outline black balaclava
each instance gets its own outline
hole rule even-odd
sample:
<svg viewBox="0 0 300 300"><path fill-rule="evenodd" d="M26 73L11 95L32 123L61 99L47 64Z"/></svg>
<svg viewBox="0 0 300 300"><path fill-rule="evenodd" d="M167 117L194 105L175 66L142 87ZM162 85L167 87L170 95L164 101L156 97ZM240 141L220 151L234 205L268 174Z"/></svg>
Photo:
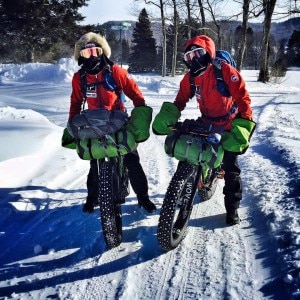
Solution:
<svg viewBox="0 0 300 300"><path fill-rule="evenodd" d="M200 57L194 57L190 63L187 63L185 62L190 71L191 76L194 77L201 75L205 72L209 64L210 62L211 64L211 58L208 52L206 52L206 54ZM196 45L192 45L186 49L186 53L187 52L196 48L198 48L200 47Z"/></svg>
<svg viewBox="0 0 300 300"><path fill-rule="evenodd" d="M83 58L85 57L80 56L78 60L78 65L81 66L82 64L82 67L88 74L95 75L102 71L104 67L108 64L107 59L107 57L103 54L98 57L92 56L88 58ZM96 43L93 43L95 48L100 46ZM92 43L87 43L90 45Z"/></svg>
<svg viewBox="0 0 300 300"><path fill-rule="evenodd" d="M99 73L105 67L106 63L104 58L102 54L100 57L96 57L92 56L89 58L85 58L81 57L80 59L82 64L82 68L89 74L90 74L94 75Z"/></svg>

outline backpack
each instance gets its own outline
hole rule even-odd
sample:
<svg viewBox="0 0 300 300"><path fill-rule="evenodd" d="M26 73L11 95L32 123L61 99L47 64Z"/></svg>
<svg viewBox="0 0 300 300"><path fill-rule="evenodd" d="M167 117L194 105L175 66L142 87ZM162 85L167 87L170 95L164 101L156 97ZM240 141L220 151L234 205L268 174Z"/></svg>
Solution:
<svg viewBox="0 0 300 300"><path fill-rule="evenodd" d="M217 81L217 90L225 97L230 97L231 95L228 87L223 78L222 70L222 66L221 62L223 61L229 64L235 68L236 68L236 63L235 61L228 51L224 50L217 50L216 53L216 57L212 62L213 67L215 76ZM191 98L195 95L196 87L194 83L194 77L190 76L190 82Z"/></svg>

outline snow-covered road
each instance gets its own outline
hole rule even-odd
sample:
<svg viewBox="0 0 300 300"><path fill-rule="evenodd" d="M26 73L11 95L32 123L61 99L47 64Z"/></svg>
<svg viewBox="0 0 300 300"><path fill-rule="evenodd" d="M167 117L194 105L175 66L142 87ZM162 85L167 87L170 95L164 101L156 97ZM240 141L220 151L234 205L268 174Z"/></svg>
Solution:
<svg viewBox="0 0 300 300"><path fill-rule="evenodd" d="M86 196L85 182L89 166L88 162L80 160L76 152L60 147L60 139L68 114L70 87L70 63L64 63L58 71L51 66L37 64L27 69L27 73L16 67L3 75L0 87L0 208L1 212L0 229L0 299L7 299L158 299L296 299L300 293L297 289L299 282L299 184L299 162L300 152L299 129L300 104L299 71L288 72L286 82L266 85L256 82L256 71L243 71L252 98L254 114L257 125L250 150L240 158L244 188L244 197L240 207L241 224L233 227L226 226L221 182L213 198L203 204L196 198L187 236L179 247L166 253L158 245L156 234L160 209L169 181L176 168L176 161L166 156L163 148L164 138L152 134L150 139L139 145L141 160L149 181L149 194L158 207L157 213L149 214L139 208L134 193L130 194L122 208L123 216L123 243L115 249L107 250L104 243L98 212L88 215L82 213L81 208ZM172 78L137 74L136 79L148 103L154 110L154 115L158 112L163 101L173 101L181 77ZM195 100L190 102L182 117L198 117L198 111ZM45 78L50 76L54 79L47 85ZM133 107L128 102L128 111ZM65 64L66 72L61 72Z"/></svg>

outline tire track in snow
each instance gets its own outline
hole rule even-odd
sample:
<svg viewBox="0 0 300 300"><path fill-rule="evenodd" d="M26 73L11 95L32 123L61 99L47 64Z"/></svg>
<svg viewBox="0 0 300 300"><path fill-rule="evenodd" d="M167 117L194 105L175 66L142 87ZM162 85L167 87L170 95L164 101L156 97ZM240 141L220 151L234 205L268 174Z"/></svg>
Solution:
<svg viewBox="0 0 300 300"><path fill-rule="evenodd" d="M132 190L122 209L123 215L123 243L117 248L106 251L100 256L98 264L101 266L101 271L93 276L86 288L86 293L96 298L101 295L101 299L132 299L132 294L136 294L136 299L153 299L152 290L159 290L159 286L164 287L159 278L157 283L151 288L156 280L157 271L156 266L157 266L156 257L160 251L156 236L160 205L158 201L162 201L165 191L166 181L175 168L175 162L171 159L167 159L159 160L159 164L157 164L157 158L166 156L162 144L164 139L155 136L139 146L138 150L140 154L142 164L148 180L150 197L156 204L158 209L155 214L149 214L142 210L136 209L130 198L136 196ZM120 269L116 271L115 279L111 281L111 272L110 268L115 265L119 265ZM129 218L137 220L130 224L126 223L128 213L136 215ZM172 267L166 267L165 260L162 266L162 270L168 271ZM146 290L140 290L138 286L147 286ZM111 296L111 290L116 290L115 294ZM124 255L128 259L123 259ZM148 156L151 152L151 157ZM121 286L121 288L116 287Z"/></svg>
<svg viewBox="0 0 300 300"><path fill-rule="evenodd" d="M126 249L129 253L133 253L129 258L128 266L131 267L122 273L122 282L123 288L118 291L118 299L130 299L134 293L137 299L154 299L153 290L159 295L165 284L161 278L169 278L168 273L173 264L172 253L165 256L161 259L161 250L159 247L156 236L159 213L160 205L158 201L162 203L165 192L165 187L168 183L168 181L177 166L172 159L160 159L162 156L166 156L162 144L165 138L160 138L153 136L147 142L140 145L139 150L141 161L148 179L150 198L155 199L154 201L158 209L154 215L142 211L138 214L137 219L134 223L130 224L123 223L123 231L125 228L124 241L126 243L126 238L134 238L134 240L126 244ZM124 216L128 213L132 213L130 206L130 202L124 206ZM157 265L161 263L162 277L157 278ZM127 235L127 231L138 231L136 238ZM146 286L144 290L139 289L140 286ZM134 192L131 195L135 197ZM159 159L159 163L156 162Z"/></svg>
<svg viewBox="0 0 300 300"><path fill-rule="evenodd" d="M149 185L149 192L150 196L157 193L157 196L164 197L165 192L170 180L172 175L175 171L177 164L175 160L167 156L164 150L164 143L165 137L157 136L152 135L147 142L140 145L139 154L140 152L141 161L147 177ZM149 158L149 153L151 155Z"/></svg>
<svg viewBox="0 0 300 300"><path fill-rule="evenodd" d="M244 233L248 234L242 230L241 225L236 227L227 227L224 223L225 219L221 187L219 186L214 197L207 202L195 205L193 210L187 235L179 247L173 250L172 257L167 266L173 270L167 274L164 280L164 286L160 295L155 299L221 299L225 295L234 299L250 299L255 293L255 299L261 299L260 294L253 292L255 283L255 278L253 278L251 266L253 257L251 250L249 255L247 254ZM244 282L242 290L240 290L240 282ZM220 270L219 274L214 274L215 270Z"/></svg>
<svg viewBox="0 0 300 300"><path fill-rule="evenodd" d="M168 299L199 299L199 279L203 280L203 274L200 273L205 255L205 242L210 232L202 229L198 227L196 218L201 220L211 205L212 199L206 202L199 204L199 199L197 195L190 220L186 237L179 246L179 247L172 251L177 251L178 260L174 261L173 269L174 276L169 286L167 295Z"/></svg>

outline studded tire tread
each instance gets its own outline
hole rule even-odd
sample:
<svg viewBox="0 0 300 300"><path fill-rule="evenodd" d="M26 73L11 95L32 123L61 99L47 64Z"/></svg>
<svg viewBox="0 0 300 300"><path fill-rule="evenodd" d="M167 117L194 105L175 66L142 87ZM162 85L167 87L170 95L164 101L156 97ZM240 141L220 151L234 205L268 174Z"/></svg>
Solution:
<svg viewBox="0 0 300 300"><path fill-rule="evenodd" d="M186 229L192 211L195 192L196 171L195 167L186 163L183 163L178 166L177 170L173 176L167 190L160 214L158 225L157 236L159 244L164 250L168 251L176 248L186 235ZM184 197L185 201L179 205L178 204L183 197L181 196L185 195L189 188L193 189L189 197Z"/></svg>
<svg viewBox="0 0 300 300"><path fill-rule="evenodd" d="M107 161L102 164L100 169L99 180L99 194L100 216L103 234L106 244L109 248L113 248L118 246L122 241L122 218L121 205L115 201L114 196L114 177L117 171L113 162L111 161Z"/></svg>

